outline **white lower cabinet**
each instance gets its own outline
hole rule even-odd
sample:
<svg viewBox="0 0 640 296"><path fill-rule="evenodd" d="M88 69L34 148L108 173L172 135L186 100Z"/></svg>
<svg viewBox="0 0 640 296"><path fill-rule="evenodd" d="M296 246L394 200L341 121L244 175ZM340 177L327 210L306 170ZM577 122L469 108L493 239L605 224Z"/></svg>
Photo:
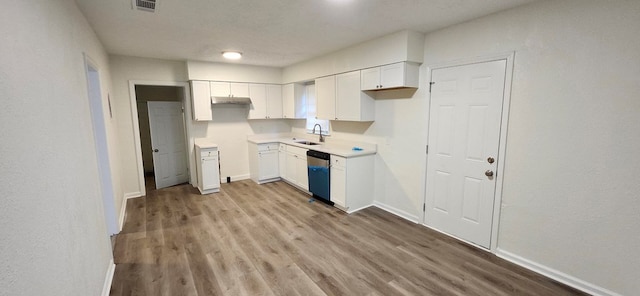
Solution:
<svg viewBox="0 0 640 296"><path fill-rule="evenodd" d="M374 161L374 155L363 156L348 158L331 155L330 180L330 199L338 207L350 213L372 205L373 201Z"/></svg>
<svg viewBox="0 0 640 296"><path fill-rule="evenodd" d="M270 143L258 144L250 143L249 148L250 170L250 178L259 184L275 181L280 179L279 166L279 143Z"/></svg>
<svg viewBox="0 0 640 296"><path fill-rule="evenodd" d="M220 191L220 180L218 156L218 151L217 147L201 147L196 144L196 155L197 159L196 166L198 177L198 188L201 194L207 194Z"/></svg>
<svg viewBox="0 0 640 296"><path fill-rule="evenodd" d="M285 145L286 147L285 168L285 173L284 177L281 173L281 177L290 183L297 186L306 191L308 191L308 177L307 164L306 153L307 149L289 145Z"/></svg>
<svg viewBox="0 0 640 296"><path fill-rule="evenodd" d="M286 164L287 154L286 149L287 145L280 143L282 144L279 144L278 154L279 164L279 173L281 178L283 179L287 179L287 173Z"/></svg>

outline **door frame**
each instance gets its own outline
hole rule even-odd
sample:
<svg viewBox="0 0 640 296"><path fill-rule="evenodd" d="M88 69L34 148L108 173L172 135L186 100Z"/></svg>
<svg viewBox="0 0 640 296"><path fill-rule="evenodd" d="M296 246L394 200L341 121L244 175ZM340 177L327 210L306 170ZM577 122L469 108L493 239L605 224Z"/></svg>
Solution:
<svg viewBox="0 0 640 296"><path fill-rule="evenodd" d="M111 159L109 153L109 144L107 126L107 117L105 115L105 110L100 71L98 65L87 53L83 53L84 69L87 86L88 104L89 104L96 155L97 166L100 184L100 196L102 197L103 209L108 235L111 236L118 234L122 229L119 225L115 207L115 193L113 185L113 177L111 167ZM90 72L95 72L97 76L96 81L96 89L92 90L93 79L90 76ZM97 92L97 96L93 92Z"/></svg>
<svg viewBox="0 0 640 296"><path fill-rule="evenodd" d="M196 174L192 171L195 166L194 150L189 147L194 147L194 141L191 135L192 125L190 118L192 118L191 101L191 94L190 87L188 82L167 81L153 81L129 80L129 88L131 117L133 128L135 152L136 156L136 162L138 173L139 194L135 194L126 198L140 197L146 195L143 161L138 116L137 99L135 89L136 85L145 86L169 86L182 87L183 91L183 99L181 102L184 109L184 113L183 117L186 133L186 151L188 151L188 159L187 163L189 175L189 181L191 185L196 184L194 178Z"/></svg>
<svg viewBox="0 0 640 296"><path fill-rule="evenodd" d="M506 147L512 83L515 53L514 51L497 54L467 58L435 64L427 66L427 86L432 78L432 71L440 69L501 60L506 60L505 81L503 96L502 111L498 153L497 160L496 183L493 212L490 248L488 249L472 243L468 242L480 249L489 251L495 253L497 249L498 236L500 217L502 196L504 180L503 174L505 166ZM425 162L423 180L423 203L426 204L426 188L427 184L426 179L428 164L427 158L425 154ZM429 146L429 139L428 130L430 122L431 108L431 94L429 91L428 96L429 100L428 111L427 134L426 141ZM430 226L425 223L426 217L426 211L422 211L422 215L421 224L432 229ZM458 239L466 242L468 241L455 237ZM434 229L434 230L441 232L440 230Z"/></svg>

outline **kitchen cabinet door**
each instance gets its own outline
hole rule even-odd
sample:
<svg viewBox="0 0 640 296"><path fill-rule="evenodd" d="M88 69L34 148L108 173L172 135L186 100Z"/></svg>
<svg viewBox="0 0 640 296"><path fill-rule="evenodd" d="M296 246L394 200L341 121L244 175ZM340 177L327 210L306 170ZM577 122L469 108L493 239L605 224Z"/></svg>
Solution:
<svg viewBox="0 0 640 296"><path fill-rule="evenodd" d="M288 179L287 176L287 166L286 168L287 160L286 146L284 144L280 144L279 147L278 153L279 159L279 173L281 178L284 179Z"/></svg>
<svg viewBox="0 0 640 296"><path fill-rule="evenodd" d="M229 87L231 96L236 97L249 97L249 87L248 83L243 83L231 82L233 83L229 83Z"/></svg>
<svg viewBox="0 0 640 296"><path fill-rule="evenodd" d="M211 96L216 97L227 97L231 95L229 83L227 82L221 82L211 81L210 84L210 90Z"/></svg>
<svg viewBox="0 0 640 296"><path fill-rule="evenodd" d="M396 63L394 64L386 65L380 67L380 87L381 89L401 87L404 85L405 71L405 66L404 68L405 63Z"/></svg>
<svg viewBox="0 0 640 296"><path fill-rule="evenodd" d="M418 88L419 84L418 78L419 74L419 68L418 64L403 62L402 62L366 69L361 70L361 90L382 90L396 88Z"/></svg>
<svg viewBox="0 0 640 296"><path fill-rule="evenodd" d="M380 82L380 67L373 67L375 68L364 69L360 71L361 75L361 90L374 90L379 88Z"/></svg>
<svg viewBox="0 0 640 296"><path fill-rule="evenodd" d="M375 107L374 100L365 93L361 91L361 74L359 70L336 75L336 120L351 121L373 121L375 118Z"/></svg>
<svg viewBox="0 0 640 296"><path fill-rule="evenodd" d="M296 184L302 188L307 191L309 190L308 181L308 166L306 156L302 157L302 156L295 155L297 156L296 163Z"/></svg>
<svg viewBox="0 0 640 296"><path fill-rule="evenodd" d="M267 97L266 88L264 84L250 84L249 89L251 101L251 106L250 104L248 119L263 119L267 118Z"/></svg>
<svg viewBox="0 0 640 296"><path fill-rule="evenodd" d="M301 84L291 83L282 86L282 98L283 102L282 109L282 118L291 118L289 119L297 118L301 119L306 118L306 102L304 94L305 87Z"/></svg>
<svg viewBox="0 0 640 296"><path fill-rule="evenodd" d="M332 160L332 164L330 170L330 197L331 201L338 205L342 207L346 207L346 168L342 166L336 165Z"/></svg>
<svg viewBox="0 0 640 296"><path fill-rule="evenodd" d="M247 83L229 82L211 81L210 86L211 96L218 97L249 97L249 84Z"/></svg>
<svg viewBox="0 0 640 296"><path fill-rule="evenodd" d="M283 105L282 86L280 85L268 84L264 87L266 87L266 114L267 118L274 119L283 118ZM253 97L250 98L253 100Z"/></svg>
<svg viewBox="0 0 640 296"><path fill-rule="evenodd" d="M285 180L286 180L293 184L297 184L297 155L294 154L290 152L286 152L286 176Z"/></svg>
<svg viewBox="0 0 640 296"><path fill-rule="evenodd" d="M274 179L279 177L279 173L278 166L279 168L278 151L276 150L269 151L262 151L258 153L259 155L258 163L259 169L259 178L261 181L265 180Z"/></svg>
<svg viewBox="0 0 640 296"><path fill-rule="evenodd" d="M208 81L191 81L192 100L193 112L193 119L196 121L208 121L212 120L212 112L210 88Z"/></svg>
<svg viewBox="0 0 640 296"><path fill-rule="evenodd" d="M316 100L316 115L317 119L336 120L336 75L331 76L323 77L315 80Z"/></svg>

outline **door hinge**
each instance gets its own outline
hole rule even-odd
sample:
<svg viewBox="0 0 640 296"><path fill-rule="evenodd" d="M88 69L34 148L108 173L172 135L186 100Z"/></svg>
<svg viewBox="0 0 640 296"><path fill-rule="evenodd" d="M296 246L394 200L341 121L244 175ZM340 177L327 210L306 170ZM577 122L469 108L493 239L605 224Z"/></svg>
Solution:
<svg viewBox="0 0 640 296"><path fill-rule="evenodd" d="M430 93L432 89L432 85L436 83L432 81L433 82L429 82L429 91Z"/></svg>
<svg viewBox="0 0 640 296"><path fill-rule="evenodd" d="M426 210L426 203L423 203L423 212L427 211Z"/></svg>
<svg viewBox="0 0 640 296"><path fill-rule="evenodd" d="M427 146L426 144L426 154L428 154L429 148L428 144Z"/></svg>

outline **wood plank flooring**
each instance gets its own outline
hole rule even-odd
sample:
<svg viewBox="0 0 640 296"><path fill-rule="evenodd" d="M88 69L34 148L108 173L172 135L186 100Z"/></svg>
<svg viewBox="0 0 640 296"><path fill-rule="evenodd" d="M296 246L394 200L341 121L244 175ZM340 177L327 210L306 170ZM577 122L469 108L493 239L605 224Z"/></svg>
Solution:
<svg viewBox="0 0 640 296"><path fill-rule="evenodd" d="M126 219L122 233L117 236L114 252L116 268L110 295L584 295L575 290L424 227L407 221L374 207L349 215L320 203L309 203L309 196L283 182L258 185L249 180L223 184L220 193L201 195L189 184L159 190L147 189L148 196L128 200Z"/></svg>

